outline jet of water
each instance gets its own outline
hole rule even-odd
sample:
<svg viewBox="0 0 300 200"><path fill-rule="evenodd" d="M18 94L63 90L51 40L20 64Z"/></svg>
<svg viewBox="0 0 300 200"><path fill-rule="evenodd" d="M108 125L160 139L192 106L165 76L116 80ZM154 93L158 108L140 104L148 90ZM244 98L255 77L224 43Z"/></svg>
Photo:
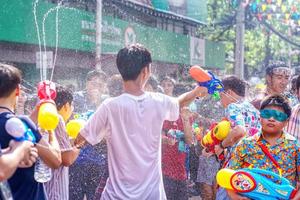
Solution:
<svg viewBox="0 0 300 200"><path fill-rule="evenodd" d="M40 78L42 82L43 77L42 66L42 56L41 51L42 53L41 46L41 41L39 31L39 26L37 21L36 10L37 5L39 0L36 0L33 5L33 11L35 24L36 28L38 41L39 47L39 54L40 70Z"/></svg>

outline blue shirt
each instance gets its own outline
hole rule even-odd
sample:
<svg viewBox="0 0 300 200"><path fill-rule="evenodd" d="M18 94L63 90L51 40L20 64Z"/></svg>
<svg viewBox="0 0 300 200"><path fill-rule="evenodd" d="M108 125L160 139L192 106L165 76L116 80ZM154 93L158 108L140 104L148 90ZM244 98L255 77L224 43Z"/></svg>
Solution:
<svg viewBox="0 0 300 200"><path fill-rule="evenodd" d="M93 146L89 144L85 145L81 150L79 155L75 163L80 164L94 164L101 165L105 163L105 159L107 156L107 147L105 142L102 142L98 144L94 146ZM74 113L78 113L80 114L84 113L88 111L96 111L97 107L97 106L92 103L88 98L88 95L86 91L82 91L74 94ZM105 95L101 95L101 100L105 100Z"/></svg>
<svg viewBox="0 0 300 200"><path fill-rule="evenodd" d="M45 196L43 186L42 184L35 181L34 176L34 164L32 167L26 168L18 168L11 178L7 179L12 192L14 200L44 200ZM5 128L5 125L8 119L13 116L10 112L5 112L0 114L0 143L1 147L6 148L9 146L9 142L14 138L12 136L8 134ZM27 123L26 123L32 130L32 131L36 138L36 141L39 142L41 138L41 136L36 127L32 127L32 125Z"/></svg>

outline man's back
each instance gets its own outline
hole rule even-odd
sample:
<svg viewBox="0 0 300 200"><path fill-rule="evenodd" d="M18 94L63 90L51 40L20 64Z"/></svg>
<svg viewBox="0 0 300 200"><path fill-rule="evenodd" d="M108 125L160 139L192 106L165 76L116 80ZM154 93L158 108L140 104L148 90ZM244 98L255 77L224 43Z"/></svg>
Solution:
<svg viewBox="0 0 300 200"><path fill-rule="evenodd" d="M158 93L146 93L140 96L135 96L128 94L124 94L118 97L109 99L103 102L103 103L81 133L82 136L86 138L89 143L94 144L98 143L105 136L107 141L108 151L109 171L110 175L101 199L165 199L161 173L161 133L162 125L164 120L177 120L179 113L179 106L177 100Z"/></svg>

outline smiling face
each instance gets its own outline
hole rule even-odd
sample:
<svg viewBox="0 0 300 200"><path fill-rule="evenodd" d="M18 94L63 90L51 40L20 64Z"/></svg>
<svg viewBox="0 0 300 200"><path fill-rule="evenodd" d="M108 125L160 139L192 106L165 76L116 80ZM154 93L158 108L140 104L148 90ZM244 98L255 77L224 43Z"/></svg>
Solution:
<svg viewBox="0 0 300 200"><path fill-rule="evenodd" d="M260 119L262 127L263 132L269 134L276 134L281 133L283 129L286 125L288 121L288 119L285 119L283 122L284 117L279 117L284 115L281 114L285 114L283 109L277 106L268 106L263 109L264 110L269 110L272 112L269 114L263 115L261 109L261 119Z"/></svg>
<svg viewBox="0 0 300 200"><path fill-rule="evenodd" d="M291 77L291 73L289 68L285 67L274 68L272 74L267 76L268 87L275 93L281 94L286 90Z"/></svg>

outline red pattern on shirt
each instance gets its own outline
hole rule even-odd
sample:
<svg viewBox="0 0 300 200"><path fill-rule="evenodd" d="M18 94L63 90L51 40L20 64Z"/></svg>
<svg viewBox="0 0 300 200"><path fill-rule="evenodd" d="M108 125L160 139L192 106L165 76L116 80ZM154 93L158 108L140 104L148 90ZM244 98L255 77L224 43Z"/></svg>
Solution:
<svg viewBox="0 0 300 200"><path fill-rule="evenodd" d="M179 152L178 149L178 143L177 141L175 145L164 144L163 142L162 147L162 171L163 175L176 180L186 180L187 178L185 163L186 157L186 153L184 152ZM165 134L171 129L176 129L182 131L183 131L183 123L180 117L177 121L173 122L169 121L165 121L163 125L163 134Z"/></svg>

